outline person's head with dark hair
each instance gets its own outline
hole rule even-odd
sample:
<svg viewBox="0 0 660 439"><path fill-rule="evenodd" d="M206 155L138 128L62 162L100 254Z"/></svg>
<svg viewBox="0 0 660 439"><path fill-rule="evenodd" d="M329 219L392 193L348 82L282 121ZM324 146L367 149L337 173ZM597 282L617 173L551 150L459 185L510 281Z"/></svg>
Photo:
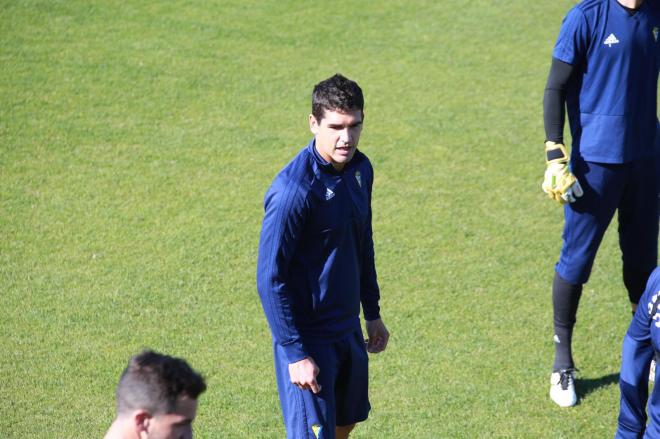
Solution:
<svg viewBox="0 0 660 439"><path fill-rule="evenodd" d="M204 378L190 367L185 360L149 351L144 351L132 357L121 376L116 390L117 408L117 417L106 435L106 439L116 438L187 439L192 437L192 423L196 415L197 399L206 389Z"/></svg>
<svg viewBox="0 0 660 439"><path fill-rule="evenodd" d="M312 97L312 113L318 122L322 121L326 111L336 111L344 113L348 113L356 110L363 111L364 107L364 100L362 91L358 84L340 74L335 75L316 84L313 90Z"/></svg>
<svg viewBox="0 0 660 439"><path fill-rule="evenodd" d="M341 170L352 158L357 148L364 118L364 100L361 88L357 83L339 74L335 75L315 85L312 95L312 112L309 116L310 129L315 136L315 145L316 149L323 159L332 164L337 170Z"/></svg>

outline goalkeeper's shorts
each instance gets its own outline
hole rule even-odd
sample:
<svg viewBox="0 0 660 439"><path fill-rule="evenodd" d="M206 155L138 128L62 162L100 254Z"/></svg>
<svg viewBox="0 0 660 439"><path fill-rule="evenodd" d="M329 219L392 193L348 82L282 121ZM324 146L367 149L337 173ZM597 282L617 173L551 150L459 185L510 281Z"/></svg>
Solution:
<svg viewBox="0 0 660 439"><path fill-rule="evenodd" d="M561 277L573 284L582 284L588 281L597 251L606 230L618 208L619 234L619 241L623 256L624 266L643 272L650 272L657 266L660 181L660 158L651 157L623 164L609 164L572 160L571 167L585 194L573 203L565 205L565 222L563 234L563 245L556 270Z"/></svg>

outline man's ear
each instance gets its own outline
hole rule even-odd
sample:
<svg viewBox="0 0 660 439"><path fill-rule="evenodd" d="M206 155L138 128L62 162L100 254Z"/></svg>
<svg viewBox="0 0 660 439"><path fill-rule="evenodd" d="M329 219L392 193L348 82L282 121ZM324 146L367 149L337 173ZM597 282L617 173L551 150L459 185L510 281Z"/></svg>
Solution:
<svg viewBox="0 0 660 439"><path fill-rule="evenodd" d="M149 430L152 417L147 411L143 410L137 410L132 414L133 421L138 437L142 437L143 432L148 434Z"/></svg>
<svg viewBox="0 0 660 439"><path fill-rule="evenodd" d="M313 114L309 114L309 124L310 130L315 136L318 132L319 126L319 123Z"/></svg>

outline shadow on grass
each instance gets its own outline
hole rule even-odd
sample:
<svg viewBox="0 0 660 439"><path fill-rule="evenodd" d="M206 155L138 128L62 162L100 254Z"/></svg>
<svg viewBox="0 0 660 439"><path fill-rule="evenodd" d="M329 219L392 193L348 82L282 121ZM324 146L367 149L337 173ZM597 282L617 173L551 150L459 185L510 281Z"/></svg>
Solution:
<svg viewBox="0 0 660 439"><path fill-rule="evenodd" d="M612 373L599 378L587 379L579 379L579 378L575 380L576 390L579 398L581 399L587 396L591 393L603 387L618 383L619 379L619 373Z"/></svg>

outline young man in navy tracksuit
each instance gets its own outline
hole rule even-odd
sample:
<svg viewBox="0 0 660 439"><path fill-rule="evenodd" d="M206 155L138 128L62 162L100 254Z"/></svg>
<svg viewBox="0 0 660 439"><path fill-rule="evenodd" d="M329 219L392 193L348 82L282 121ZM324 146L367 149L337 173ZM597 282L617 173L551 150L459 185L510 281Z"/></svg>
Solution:
<svg viewBox="0 0 660 439"><path fill-rule="evenodd" d="M657 114L657 84L660 65L660 0L584 0L571 9L564 20L555 47L544 99L547 168L542 188L550 197L564 205L565 220L562 250L555 268L553 294L555 358L551 378L550 396L559 406L573 406L577 401L573 375L575 367L572 355L571 340L583 284L588 280L599 245L614 214L618 210L619 239L623 262L623 279L634 312L650 273L657 266L658 244L658 199L660 167L660 143ZM570 165L567 151L563 144L564 107L568 116L572 138Z"/></svg>
<svg viewBox="0 0 660 439"><path fill-rule="evenodd" d="M260 239L257 269L257 287L272 334L277 383L288 438L347 438L356 423L366 419L370 409L368 397L368 352L377 353L386 349L389 334L380 317L379 304L380 296L376 276L372 235L371 196L374 171L367 157L357 149L364 116L362 91L356 83L339 74L315 85L309 122L314 138L276 177L265 196L264 205L265 211ZM360 324L360 305L363 311L368 338L366 346Z"/></svg>

